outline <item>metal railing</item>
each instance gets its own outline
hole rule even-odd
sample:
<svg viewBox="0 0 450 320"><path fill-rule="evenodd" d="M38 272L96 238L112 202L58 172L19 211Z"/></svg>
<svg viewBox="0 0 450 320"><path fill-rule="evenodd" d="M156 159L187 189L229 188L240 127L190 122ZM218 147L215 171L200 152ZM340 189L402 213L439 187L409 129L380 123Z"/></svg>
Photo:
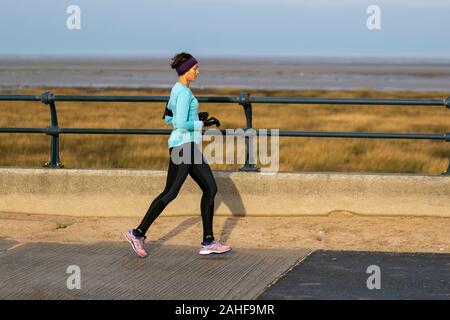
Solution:
<svg viewBox="0 0 450 320"><path fill-rule="evenodd" d="M50 161L44 164L44 167L53 168L63 168L59 155L59 134L135 134L154 135L170 135L171 129L121 129L65 128L58 127L58 120L55 102L136 102L168 102L169 96L90 96L56 95L48 91L38 95L0 95L0 101L37 101L49 106L51 118L51 125L45 128L0 128L0 133L35 133L51 135L51 150ZM197 97L198 101L204 103L236 103L243 107L246 120L246 125L244 132L252 128L252 104L256 103L297 104L317 105L328 104L341 105L408 106L434 107L438 106L450 109L450 97L443 99L383 99L349 98L313 98L291 97L252 97L247 93L242 93L237 96L213 96ZM450 132L439 134L364 132L327 132L305 131L285 131L279 130L279 136L290 137L303 137L368 138L393 139L420 139L450 141ZM249 150L252 146L253 140L246 135L245 164L239 171L257 171L260 169L255 165ZM443 175L450 175L450 163ZM228 133L224 130L219 130L223 135ZM261 135L257 129L254 135ZM270 135L270 131L263 134Z"/></svg>

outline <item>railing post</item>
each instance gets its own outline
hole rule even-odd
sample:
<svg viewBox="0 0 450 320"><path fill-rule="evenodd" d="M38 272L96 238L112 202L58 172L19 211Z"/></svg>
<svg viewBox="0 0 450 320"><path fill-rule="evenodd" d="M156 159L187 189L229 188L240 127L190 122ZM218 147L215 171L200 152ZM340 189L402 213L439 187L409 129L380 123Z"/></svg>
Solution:
<svg viewBox="0 0 450 320"><path fill-rule="evenodd" d="M450 176L450 157L449 159L449 163L448 167L446 171L441 174L444 175ZM450 142L450 132L449 132L445 134L446 139L445 140L446 142Z"/></svg>
<svg viewBox="0 0 450 320"><path fill-rule="evenodd" d="M54 100L54 95L49 90L41 95L41 102L45 104L50 106L51 120L51 126L46 128L47 135L51 135L51 154L50 161L45 163L42 167L53 168L62 168L64 167L60 160L59 153L59 129L56 108Z"/></svg>
<svg viewBox="0 0 450 320"><path fill-rule="evenodd" d="M252 172L256 172L260 170L256 165L253 152L254 148L254 144L253 135L250 140L249 136L245 135L246 154L245 163L243 167L239 168L239 171ZM239 104L244 108L244 112L246 117L246 124L245 133L247 130L252 128L252 107L250 101L250 95L247 93L240 93L239 98Z"/></svg>
<svg viewBox="0 0 450 320"><path fill-rule="evenodd" d="M450 109L450 97L447 97L444 101L446 108ZM441 174L444 175L450 176L450 157L449 159L449 163L448 167L446 171ZM450 142L450 133L446 133L446 142Z"/></svg>

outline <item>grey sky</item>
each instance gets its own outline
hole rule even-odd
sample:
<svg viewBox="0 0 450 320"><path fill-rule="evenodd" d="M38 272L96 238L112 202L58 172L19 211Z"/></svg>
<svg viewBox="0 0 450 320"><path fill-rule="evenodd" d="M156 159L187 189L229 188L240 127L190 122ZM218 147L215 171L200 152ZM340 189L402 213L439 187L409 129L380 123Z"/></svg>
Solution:
<svg viewBox="0 0 450 320"><path fill-rule="evenodd" d="M257 55L298 56L365 56L450 57L450 26L448 22L450 15L450 1L438 0L418 1L408 0L348 0L336 1L314 0L309 1L297 0L129 0L1 0L0 5L0 54L123 55L162 56L184 51L203 56ZM372 4L381 6L382 30L370 31L366 28L367 7ZM81 8L81 30L72 31L66 28L66 8L73 3Z"/></svg>

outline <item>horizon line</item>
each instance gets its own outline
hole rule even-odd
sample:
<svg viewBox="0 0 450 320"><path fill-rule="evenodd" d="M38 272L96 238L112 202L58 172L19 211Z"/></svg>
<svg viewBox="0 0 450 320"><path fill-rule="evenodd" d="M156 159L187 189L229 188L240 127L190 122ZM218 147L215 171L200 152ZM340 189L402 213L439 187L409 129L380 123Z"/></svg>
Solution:
<svg viewBox="0 0 450 320"><path fill-rule="evenodd" d="M272 59L289 60L293 59L318 60L343 59L383 60L440 60L450 62L450 57L447 55L406 55L402 54L386 55L358 55L352 54L324 55L316 54L290 55L268 54L195 54L195 56L204 59L219 59L223 60L248 59L259 59L263 60ZM80 58L83 59L99 59L103 58L116 59L125 59L129 58L142 59L169 59L175 54L141 54L130 53L122 54L103 54L85 53L75 54L53 53L28 53L22 54L4 53L6 54L0 53L0 59L11 59L16 60L34 58L41 58L74 59Z"/></svg>

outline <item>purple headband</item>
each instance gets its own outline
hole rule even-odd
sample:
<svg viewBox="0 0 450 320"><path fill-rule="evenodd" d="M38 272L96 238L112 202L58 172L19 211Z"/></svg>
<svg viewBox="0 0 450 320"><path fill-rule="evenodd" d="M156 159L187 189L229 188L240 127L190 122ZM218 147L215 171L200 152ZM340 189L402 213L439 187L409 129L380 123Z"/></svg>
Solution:
<svg viewBox="0 0 450 320"><path fill-rule="evenodd" d="M199 62L193 57L193 56L188 59L175 68L179 76L185 73L196 64Z"/></svg>

